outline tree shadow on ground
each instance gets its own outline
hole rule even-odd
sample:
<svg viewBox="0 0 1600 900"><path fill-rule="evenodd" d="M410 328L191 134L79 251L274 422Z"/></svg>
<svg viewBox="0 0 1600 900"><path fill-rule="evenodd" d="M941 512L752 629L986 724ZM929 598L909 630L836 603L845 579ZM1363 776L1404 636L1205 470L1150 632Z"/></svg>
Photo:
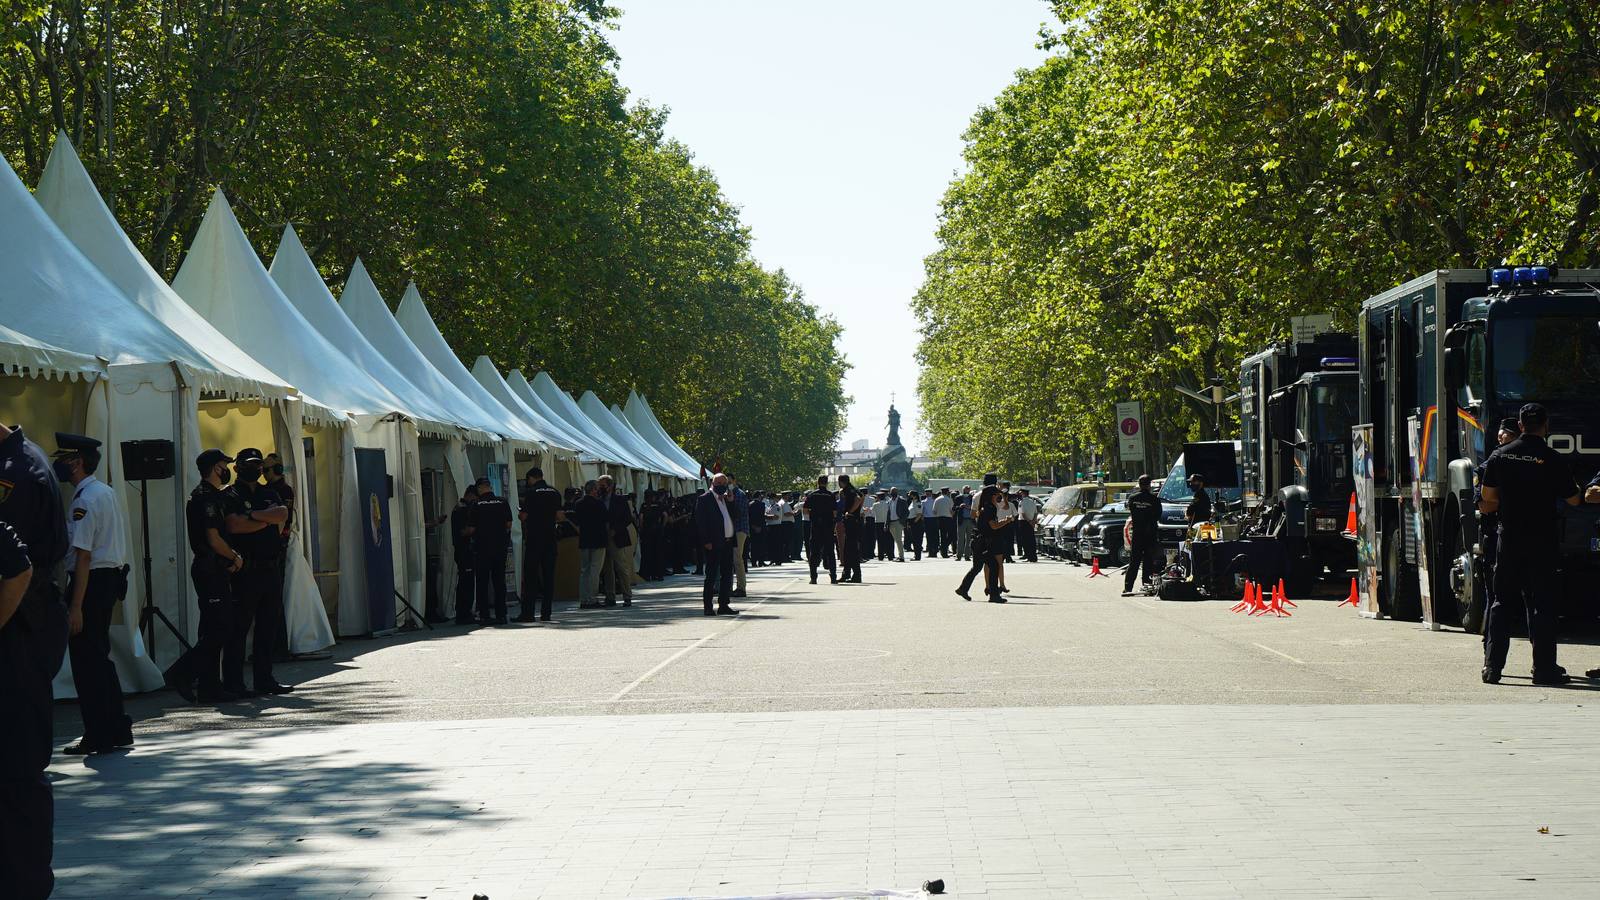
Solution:
<svg viewBox="0 0 1600 900"><path fill-rule="evenodd" d="M430 832L443 828L491 831L505 822L475 802L455 801L437 787L442 780L430 767L401 761L353 763L336 752L290 756L272 742L276 732L231 732L225 737L159 739L131 754L87 758L83 763L61 763L50 774L56 795L56 898L169 896L215 886L220 894L244 897L339 896L382 875L398 838L402 847L410 834L420 846ZM359 845L382 838L386 848L364 858Z"/></svg>

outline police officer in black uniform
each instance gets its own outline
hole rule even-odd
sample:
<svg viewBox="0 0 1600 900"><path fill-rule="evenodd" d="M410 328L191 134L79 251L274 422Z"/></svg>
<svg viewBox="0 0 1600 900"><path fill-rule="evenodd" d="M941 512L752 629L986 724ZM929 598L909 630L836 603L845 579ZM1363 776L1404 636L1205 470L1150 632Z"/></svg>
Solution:
<svg viewBox="0 0 1600 900"><path fill-rule="evenodd" d="M863 496L853 486L848 476L839 475L838 510L842 518L843 536L840 546L841 556L841 580L847 583L860 583L862 579L861 567L863 526L862 517Z"/></svg>
<svg viewBox="0 0 1600 900"><path fill-rule="evenodd" d="M0 724L0 893L28 900L47 897L52 890L53 800L50 784L44 774L53 751L51 683L65 656L67 641L67 610L60 597L57 573L68 546L66 519L56 478L40 447L27 440L20 427L0 426Z"/></svg>
<svg viewBox="0 0 1600 900"><path fill-rule="evenodd" d="M640 530L641 577L647 581L659 581L665 578L665 535L667 491L646 490L639 508Z"/></svg>
<svg viewBox="0 0 1600 900"><path fill-rule="evenodd" d="M284 568L282 529L288 522L289 508L281 503L278 489L270 489L260 481L266 462L259 448L243 448L235 455L235 483L225 491L226 523L230 541L246 559L245 567L232 577L235 611L232 631L222 659L224 689L242 696L289 694L294 688L277 682L273 674L273 657L285 622L283 598ZM246 638L254 627L251 644L253 689L244 686L243 675Z"/></svg>
<svg viewBox="0 0 1600 900"><path fill-rule="evenodd" d="M476 593L476 581L472 548L472 507L479 495L475 484L466 487L460 501L450 514L450 521L453 556L457 571L455 623L459 625L473 625Z"/></svg>
<svg viewBox="0 0 1600 900"><path fill-rule="evenodd" d="M533 622L535 617L534 606L537 597L539 621L550 622L554 597L557 544L556 525L565 518L562 508L563 499L561 493L546 482L541 468L533 467L525 475L526 486L519 511L523 523L524 559L520 612L518 622Z"/></svg>
<svg viewBox="0 0 1600 900"><path fill-rule="evenodd" d="M477 480L478 495L471 508L470 522L478 617L479 624L508 624L505 581L505 564L510 545L512 515L509 502L493 493L491 480L485 477Z"/></svg>
<svg viewBox="0 0 1600 900"><path fill-rule="evenodd" d="M233 632L235 609L231 577L244 568L245 559L225 538L228 503L223 490L231 475L228 465L234 460L219 449L208 449L197 457L196 464L202 478L186 505L186 528L192 554L191 577L197 595L200 615L197 641L166 673L166 683L187 700L212 703L238 700L240 696L224 689L219 673L222 653Z"/></svg>
<svg viewBox="0 0 1600 900"><path fill-rule="evenodd" d="M1548 415L1543 406L1530 402L1518 412L1522 435L1501 447L1485 462L1482 474L1480 512L1499 514L1498 556L1494 577L1495 596L1486 621L1483 682L1491 684L1499 683L1509 647L1511 617L1516 604L1524 606L1533 656L1532 682L1542 685L1561 685L1571 679L1557 664L1557 623L1559 592L1558 500L1575 506L1582 500L1566 459L1547 445Z"/></svg>
<svg viewBox="0 0 1600 900"><path fill-rule="evenodd" d="M1485 594L1485 610L1492 608L1494 601L1494 591L1493 574L1498 556L1498 534L1499 516L1497 512L1479 513L1479 541L1483 562L1483 583ZM1519 429L1517 418L1509 417L1500 421L1496 436L1496 447L1485 454L1485 458L1475 467L1474 500L1476 505L1482 507L1482 479L1484 467L1489 457L1501 447L1518 437ZM1488 646L1488 631L1485 627L1483 636L1486 653Z"/></svg>
<svg viewBox="0 0 1600 900"><path fill-rule="evenodd" d="M1154 577L1158 563L1159 546L1158 542L1161 501L1152 489L1152 477L1146 473L1138 477L1138 490L1126 500L1130 515L1131 543L1125 577L1123 596L1133 596L1136 579L1142 566L1145 581L1149 581Z"/></svg>
<svg viewBox="0 0 1600 900"><path fill-rule="evenodd" d="M1186 511L1186 518L1189 525L1193 525L1212 520L1213 506L1211 498L1205 489L1205 478L1197 472L1188 476L1187 482L1191 489L1193 497Z"/></svg>
<svg viewBox="0 0 1600 900"><path fill-rule="evenodd" d="M834 526L836 506L836 496L827 489L827 477L818 477L817 488L805 496L804 507L809 517L809 530L807 534L807 558L810 570L810 583L817 584L819 565L827 570L831 583L837 583L835 552L835 537Z"/></svg>

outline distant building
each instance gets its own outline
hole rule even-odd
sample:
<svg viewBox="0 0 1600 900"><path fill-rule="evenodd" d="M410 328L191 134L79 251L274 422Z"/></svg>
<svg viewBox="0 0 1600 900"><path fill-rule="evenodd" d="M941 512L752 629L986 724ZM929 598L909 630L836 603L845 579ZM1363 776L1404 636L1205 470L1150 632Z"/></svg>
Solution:
<svg viewBox="0 0 1600 900"><path fill-rule="evenodd" d="M826 472L820 473L832 479L840 475L848 475L856 484L864 484L874 477L873 463L882 455L883 447L870 447L868 440L855 440L849 450L837 450ZM941 465L959 468L959 461L946 457L922 456L910 456L909 460L913 472L920 476L931 468Z"/></svg>

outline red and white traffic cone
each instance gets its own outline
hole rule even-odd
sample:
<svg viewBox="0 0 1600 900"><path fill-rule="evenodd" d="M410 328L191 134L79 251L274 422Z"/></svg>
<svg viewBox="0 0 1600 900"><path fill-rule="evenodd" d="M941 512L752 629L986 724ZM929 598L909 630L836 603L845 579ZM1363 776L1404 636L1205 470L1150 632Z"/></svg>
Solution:
<svg viewBox="0 0 1600 900"><path fill-rule="evenodd" d="M1347 605L1359 608L1359 594L1357 580L1354 576L1351 580L1349 596L1338 605L1341 607Z"/></svg>
<svg viewBox="0 0 1600 900"><path fill-rule="evenodd" d="M1086 577L1092 578L1095 577L1109 577L1106 573L1102 572L1098 556L1092 558L1092 565L1091 570Z"/></svg>

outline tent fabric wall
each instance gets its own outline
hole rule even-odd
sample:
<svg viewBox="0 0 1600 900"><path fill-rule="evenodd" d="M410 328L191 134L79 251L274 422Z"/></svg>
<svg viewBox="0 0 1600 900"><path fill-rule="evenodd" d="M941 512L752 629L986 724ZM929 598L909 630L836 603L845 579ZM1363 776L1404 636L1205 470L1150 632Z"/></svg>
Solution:
<svg viewBox="0 0 1600 900"><path fill-rule="evenodd" d="M550 448L564 457L583 454L594 455L588 437L573 432L557 419L553 421L545 416L533 405L527 403L511 389L494 364L486 355L480 355L469 372L475 381L503 407L541 433L551 436Z"/></svg>
<svg viewBox="0 0 1600 900"><path fill-rule="evenodd" d="M578 401L578 406L588 418L605 431L618 444L626 449L641 463L640 468L648 472L681 477L683 473L678 472L677 467L664 459L656 451L639 441L633 433L617 420L592 391L585 391Z"/></svg>
<svg viewBox="0 0 1600 900"><path fill-rule="evenodd" d="M315 652L334 645L335 637L312 570L307 544L308 516L295 515L291 524L289 545L286 550L284 599L287 646L291 654ZM307 465L303 442L300 438L303 415L298 399L273 406L272 427L275 445L285 465L285 477L294 489L296 509L305 511L312 509L305 476Z"/></svg>
<svg viewBox="0 0 1600 900"><path fill-rule="evenodd" d="M599 454L608 465L614 467L643 468L644 464L586 415L572 398L559 388L547 373L540 371L530 380L524 379L538 398L543 401L546 407L554 411L570 428L588 436L602 447L604 451ZM612 472L614 479L619 475Z"/></svg>
<svg viewBox="0 0 1600 900"><path fill-rule="evenodd" d="M700 482L704 466L687 453L666 431L654 414L646 398L631 390L621 414L646 441L651 443L668 458L674 460L686 471L693 473L693 482Z"/></svg>
<svg viewBox="0 0 1600 900"><path fill-rule="evenodd" d="M465 491L466 487L474 482L471 466L462 440L453 440L446 448L445 460L448 474L452 482L453 493L448 495L452 509ZM443 615L453 617L461 600L456 594L457 572L454 559L453 547L447 547L441 541L440 592L440 610Z"/></svg>

